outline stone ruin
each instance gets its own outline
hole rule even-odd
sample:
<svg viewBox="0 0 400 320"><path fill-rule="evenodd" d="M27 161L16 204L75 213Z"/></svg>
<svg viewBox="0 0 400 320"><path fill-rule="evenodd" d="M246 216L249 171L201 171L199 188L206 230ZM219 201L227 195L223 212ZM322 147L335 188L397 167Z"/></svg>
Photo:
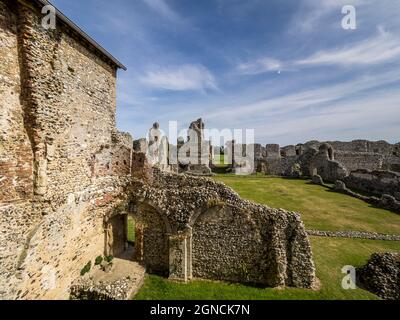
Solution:
<svg viewBox="0 0 400 320"><path fill-rule="evenodd" d="M204 134L205 124L201 118L190 124L188 132L187 142L182 145L179 145L178 150L178 157L180 172L184 172L189 174L200 175L211 175L211 170L209 166L210 160L210 141L205 141ZM183 156L186 154L187 158Z"/></svg>
<svg viewBox="0 0 400 320"><path fill-rule="evenodd" d="M115 125L117 69L126 68L63 15L57 12L57 30L44 30L41 25L41 11L44 1L0 0L0 58L0 99L2 103L0 139L0 294L0 299L68 299L71 293L80 295L75 286L81 279L82 270L97 257L111 255L122 259L130 247L127 241L127 216L136 218L136 238L134 246L134 260L152 272L183 281L196 277L275 286L314 287L315 273L309 241L299 214L254 204L240 199L237 194L225 186L208 179L174 173L178 168L158 162L172 146L159 137L157 124L152 127L148 145L142 141L135 142L136 151L131 150L134 144L129 134L118 132ZM189 135L189 143L201 143L203 124L198 120L191 127L198 135ZM107 297L110 293L101 287L87 293ZM188 170L208 172L208 167L202 165ZM128 297L118 286L115 290L117 297ZM122 287L131 289L126 281L120 280Z"/></svg>
<svg viewBox="0 0 400 320"><path fill-rule="evenodd" d="M348 175L347 169L339 162L334 159L335 154L333 148L329 144L325 143L319 146L319 149L315 156L311 158L310 163L310 173L314 176L318 175L325 181L329 181L334 182L343 178Z"/></svg>
<svg viewBox="0 0 400 320"><path fill-rule="evenodd" d="M199 176L211 176L212 174L210 167L210 142L205 140L204 135L204 131L205 125L201 118L190 124L188 131L187 142L182 137L176 141L176 145L170 143L167 137L162 135L159 129L159 124L155 123L149 131L148 139L141 139L134 141L134 151L146 154L148 161L151 166L159 168L163 171L189 174Z"/></svg>
<svg viewBox="0 0 400 320"><path fill-rule="evenodd" d="M113 256L122 260L130 249L134 254L129 258L146 268L147 272L160 274L179 281L188 281L193 278L229 281L277 287L290 286L302 288L314 288L316 284L315 269L308 237L299 214L256 204L243 200L230 188L207 178L192 176L209 174L210 146L203 136L204 124L201 118L190 125L187 141L181 140L174 146L161 136L158 123L153 125L146 140L133 141L129 134L118 132L115 123L117 70L125 67L59 12L57 30L42 29L40 11L44 1L0 0L0 38L3 44L0 48L0 100L3 104L0 116L0 262L0 299L68 299L70 295L93 294L106 298L111 295L106 286L92 290L92 284L81 278L82 268L99 256ZM371 192L368 179L398 179L398 175L378 173L382 170L399 172L399 146L381 142L356 141L351 143L336 142L325 144L317 142L281 148L277 145L253 145L256 163L253 170L270 174L300 177L322 174L327 181L341 179L350 184L362 183ZM115 281L115 296L126 299L134 289L126 278ZM127 220L130 215L135 219L136 240L133 249L127 241ZM397 202L398 190L392 188L398 182L384 184L383 180L376 184L378 193L390 193ZM232 169L240 171L243 164L235 161L233 149L241 150L232 143ZM190 160L180 167L175 160L181 152ZM202 152L191 152L191 145ZM361 173L360 168L374 170Z"/></svg>
<svg viewBox="0 0 400 320"><path fill-rule="evenodd" d="M357 285L377 295L381 298L387 300L400 300L400 254L396 253L387 252L385 253L374 253L369 260L367 264L357 269L356 273L357 275Z"/></svg>
<svg viewBox="0 0 400 320"><path fill-rule="evenodd" d="M169 143L167 137L163 136L160 130L160 127L158 123L154 123L152 128L149 131L149 142L147 146L147 150L146 154L150 165L159 167L160 169L165 171L169 170L169 163L168 159L169 155Z"/></svg>
<svg viewBox="0 0 400 320"><path fill-rule="evenodd" d="M311 289L316 284L315 271L309 241L299 214L270 208L243 200L231 189L221 183L205 178L164 172L154 169L151 181L145 182L140 179L133 179L130 188L130 194L127 209L134 216L139 235L138 245L139 260L144 262L148 271L168 275L170 279L182 281L198 278L257 284L274 287L291 286Z"/></svg>
<svg viewBox="0 0 400 320"><path fill-rule="evenodd" d="M400 204L399 195L400 153L400 144L390 144L384 141L355 140L351 142L324 142L312 141L294 146L287 146L282 148L276 144L269 144L264 147L259 144L254 144L254 173L260 172L270 175L298 178L304 177L310 178L318 184L326 182L335 183L339 182L343 184L342 188L336 189L376 205L399 213ZM368 192L372 197L362 196L347 188L360 192Z"/></svg>
<svg viewBox="0 0 400 320"><path fill-rule="evenodd" d="M255 172L262 172L269 175L286 176L290 176L293 171L293 166L298 165L302 176L312 176L315 166L327 166L332 168L337 167L337 172L331 172L324 177L328 181L336 181L335 177L329 175L344 176L353 171L360 169L384 171L400 172L400 159L399 144L390 144L384 141L379 141L375 142L363 140L357 140L350 142L325 142L311 141L303 144L281 147L277 144L267 144L265 147L260 144L254 144L255 156ZM310 168L312 159L314 159L314 165ZM323 162L331 162L327 165ZM336 161L338 164L331 163ZM319 162L316 158L320 158Z"/></svg>

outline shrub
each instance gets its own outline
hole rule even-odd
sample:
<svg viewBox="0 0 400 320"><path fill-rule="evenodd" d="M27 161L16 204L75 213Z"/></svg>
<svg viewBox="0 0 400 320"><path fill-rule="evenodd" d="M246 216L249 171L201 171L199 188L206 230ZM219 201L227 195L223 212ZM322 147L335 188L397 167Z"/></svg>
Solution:
<svg viewBox="0 0 400 320"><path fill-rule="evenodd" d="M102 256L98 256L95 260L95 264L96 266L101 264L103 261L103 257Z"/></svg>
<svg viewBox="0 0 400 320"><path fill-rule="evenodd" d="M111 263L113 261L114 257L112 256L109 256L105 257L105 260L109 263Z"/></svg>
<svg viewBox="0 0 400 320"><path fill-rule="evenodd" d="M93 262L89 261L80 272L81 276L83 276L91 270L92 263Z"/></svg>

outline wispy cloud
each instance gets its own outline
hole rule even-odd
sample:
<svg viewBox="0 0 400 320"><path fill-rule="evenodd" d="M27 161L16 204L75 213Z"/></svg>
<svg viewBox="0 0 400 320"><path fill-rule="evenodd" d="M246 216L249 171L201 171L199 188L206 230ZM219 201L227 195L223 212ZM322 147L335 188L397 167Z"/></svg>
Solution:
<svg viewBox="0 0 400 320"><path fill-rule="evenodd" d="M256 102L249 104L231 105L219 108L208 115L208 119L215 119L222 118L232 123L237 124L241 122L245 118L253 120L249 115L256 115L256 119L260 119L263 117L275 117L291 115L306 108L312 108L329 109L330 105L334 104L338 101L359 99L358 98L373 91L382 86L387 86L400 81L400 72L396 70L373 76L365 76L334 85L325 86L314 89L308 89L274 98L266 99L262 99Z"/></svg>
<svg viewBox="0 0 400 320"><path fill-rule="evenodd" d="M237 69L238 73L246 75L255 75L267 72L281 71L283 66L281 61L272 58L266 57L257 60L253 62L242 63L237 66Z"/></svg>
<svg viewBox="0 0 400 320"><path fill-rule="evenodd" d="M158 14L171 21L176 22L181 22L182 18L163 0L143 0L146 4L148 6L153 10L157 12Z"/></svg>
<svg viewBox="0 0 400 320"><path fill-rule="evenodd" d="M368 139L375 140L398 136L398 127L400 123L398 119L398 107L400 99L400 93L396 89L377 91L373 97L364 96L346 101L334 102L327 108L318 108L310 112L299 114L288 115L278 121L266 121L263 125L255 127L258 138L262 141L280 141L288 143L297 143L315 139L324 140L346 140L357 139L361 137ZM264 130L267 126L268 130Z"/></svg>
<svg viewBox="0 0 400 320"><path fill-rule="evenodd" d="M341 8L345 5L350 5L357 6L365 4L366 0L352 0L350 4L348 0L326 0L322 1L308 0L302 0L300 3L300 9L294 17L289 30L296 33L300 32L304 32L306 33L314 31L321 31L321 22L325 20L329 15L334 14L337 16L337 26L340 26L341 18Z"/></svg>
<svg viewBox="0 0 400 320"><path fill-rule="evenodd" d="M296 65L340 65L344 66L351 65L368 65L391 61L400 58L400 39L392 34L380 30L380 34L378 36L364 40L358 43L348 45L338 49L320 51L314 54L309 57L295 62Z"/></svg>
<svg viewBox="0 0 400 320"><path fill-rule="evenodd" d="M370 77L349 81L333 86L323 87L312 90L306 90L276 98L266 99L248 105L225 106L207 115L206 120L215 121L222 118L230 127L239 128L250 128L255 129L257 141L263 143L271 142L285 144L292 144L314 139L323 140L348 140L362 138L374 140L385 139L389 140L398 135L400 93L395 85L389 86L400 82L400 74L396 72L389 72L384 76ZM385 85L389 88L380 88Z"/></svg>
<svg viewBox="0 0 400 320"><path fill-rule="evenodd" d="M316 52L307 57L291 61L281 61L273 58L267 57L244 63L239 64L236 68L238 73L246 75L255 75L268 72L288 70L295 70L307 67L330 66L330 65L343 66L369 66L388 63L395 61L400 61L400 38L386 31L379 27L379 34L361 41L354 43L350 43L338 48L332 48Z"/></svg>
<svg viewBox="0 0 400 320"><path fill-rule="evenodd" d="M148 86L156 89L160 89L176 91L205 91L209 89L213 90L217 90L217 84L215 78L208 69L201 65L196 65L188 64L179 66L164 68L165 67L157 68L153 68L149 71L141 78L141 82Z"/></svg>

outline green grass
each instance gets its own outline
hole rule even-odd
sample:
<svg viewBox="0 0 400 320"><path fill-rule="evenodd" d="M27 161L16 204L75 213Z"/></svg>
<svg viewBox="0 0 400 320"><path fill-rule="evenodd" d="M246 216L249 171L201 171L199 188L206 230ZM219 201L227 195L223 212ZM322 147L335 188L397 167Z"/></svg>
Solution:
<svg viewBox="0 0 400 320"><path fill-rule="evenodd" d="M161 277L151 275L147 276L145 283L135 299L140 300L209 300L219 299L234 300L291 300L316 299L329 300L354 299L358 300L373 299L379 299L374 295L362 289L350 290L344 290L341 286L341 280L345 275L341 273L342 267L346 265L360 266L364 264L373 252L384 251L400 251L400 242L326 238L311 237L312 244L317 273L322 285L320 291L315 291L293 288L282 289L264 288L259 288L243 285L212 281L194 280L186 284L173 282Z"/></svg>
<svg viewBox="0 0 400 320"><path fill-rule="evenodd" d="M133 218L129 216L128 217L128 242L135 242L135 222Z"/></svg>
<svg viewBox="0 0 400 320"><path fill-rule="evenodd" d="M229 164L225 163L225 156L223 155L215 155L213 159L213 165L218 168L228 168L229 166Z"/></svg>
<svg viewBox="0 0 400 320"><path fill-rule="evenodd" d="M349 230L396 234L400 234L400 215L378 208L373 207L365 202L346 195L334 192L327 188L317 185L310 184L309 180L294 179L274 178L262 175L252 176L218 175L215 179L223 182L232 188L244 198L250 200L276 208L281 208L292 211L300 212L307 229L315 229L329 231Z"/></svg>

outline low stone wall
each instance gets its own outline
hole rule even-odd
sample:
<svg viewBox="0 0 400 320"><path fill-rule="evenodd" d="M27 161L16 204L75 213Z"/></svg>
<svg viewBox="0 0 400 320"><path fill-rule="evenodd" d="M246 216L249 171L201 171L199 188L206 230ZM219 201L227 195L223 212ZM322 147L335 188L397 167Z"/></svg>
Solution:
<svg viewBox="0 0 400 320"><path fill-rule="evenodd" d="M379 195L387 194L392 196L398 200L400 200L400 173L398 173L387 171L373 171L362 169L351 172L347 177L341 179L346 185L349 188L367 192L374 194Z"/></svg>
<svg viewBox="0 0 400 320"><path fill-rule="evenodd" d="M333 187L325 183L321 176L315 174L312 178L312 183L326 187L333 190L353 197L364 201L374 206L395 212L396 213L400 213L400 202L393 197L389 195L384 195L380 198L372 196L372 197L359 194L347 188L346 184L342 181L338 179Z"/></svg>
<svg viewBox="0 0 400 320"><path fill-rule="evenodd" d="M389 300L400 300L400 253L374 253L366 265L357 269L357 284L362 287L384 299Z"/></svg>
<svg viewBox="0 0 400 320"><path fill-rule="evenodd" d="M70 293L70 299L73 300L126 300L130 298L131 285L132 281L128 278L125 278L116 280L112 283L94 283L90 280L82 281L71 286Z"/></svg>
<svg viewBox="0 0 400 320"><path fill-rule="evenodd" d="M375 233L355 231L327 231L311 230L307 230L308 235L312 236L327 237L349 238L356 239L380 240L393 241L400 241L400 235L392 235Z"/></svg>
<svg viewBox="0 0 400 320"><path fill-rule="evenodd" d="M100 264L94 265L84 274L73 282L69 290L71 300L125 300L132 299L137 293L143 285L145 277L145 270L138 262L131 261L134 253L134 250L128 250L119 258L113 258L111 262L103 260Z"/></svg>
<svg viewBox="0 0 400 320"><path fill-rule="evenodd" d="M348 189L346 185L343 181L338 180L335 184L334 190L351 196L364 201L372 205L398 213L400 213L400 201L398 201L393 197L389 195L384 195L380 198L372 196L372 197L361 195L353 191Z"/></svg>

